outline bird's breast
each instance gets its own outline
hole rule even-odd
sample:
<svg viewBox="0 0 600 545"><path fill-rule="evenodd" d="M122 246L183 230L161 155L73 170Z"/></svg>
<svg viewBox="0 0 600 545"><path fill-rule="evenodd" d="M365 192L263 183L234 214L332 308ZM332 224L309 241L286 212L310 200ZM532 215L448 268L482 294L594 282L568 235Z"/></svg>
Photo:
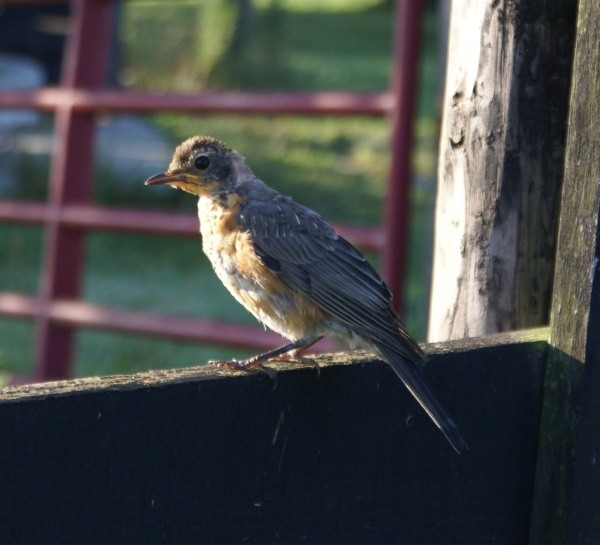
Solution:
<svg viewBox="0 0 600 545"><path fill-rule="evenodd" d="M226 205L201 198L198 205L198 212L204 252L209 259L219 279L236 299L259 320L271 329L292 340L320 333L322 324L326 321L327 315L303 295L292 290L281 281L263 262L255 251L250 232L240 228L237 219L243 202L240 197L232 197Z"/></svg>

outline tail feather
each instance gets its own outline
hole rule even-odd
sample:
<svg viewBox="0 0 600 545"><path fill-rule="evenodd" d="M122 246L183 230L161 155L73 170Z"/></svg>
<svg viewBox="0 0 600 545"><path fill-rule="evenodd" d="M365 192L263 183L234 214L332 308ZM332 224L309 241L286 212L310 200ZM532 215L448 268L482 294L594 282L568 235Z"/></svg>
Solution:
<svg viewBox="0 0 600 545"><path fill-rule="evenodd" d="M459 430L453 419L442 406L428 384L418 364L385 345L377 344L377 348L403 382L407 388L434 422L457 453L460 454L468 449L468 445Z"/></svg>

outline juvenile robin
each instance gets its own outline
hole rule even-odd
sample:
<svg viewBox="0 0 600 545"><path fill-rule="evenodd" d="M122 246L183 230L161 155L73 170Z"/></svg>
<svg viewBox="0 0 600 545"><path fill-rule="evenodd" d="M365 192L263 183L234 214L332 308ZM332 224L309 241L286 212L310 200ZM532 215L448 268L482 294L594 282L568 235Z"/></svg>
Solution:
<svg viewBox="0 0 600 545"><path fill-rule="evenodd" d="M212 137L194 136L177 147L167 171L147 179L145 185L165 184L197 196L203 248L219 278L234 297L262 323L291 341L286 345L243 361L218 362L233 368L262 368L267 360L296 358L310 346L325 336L339 336L350 344L374 350L384 358L458 453L468 447L454 422L434 395L422 373L423 352L407 331L390 304L391 294L385 283L357 249L336 233L330 224L314 211L277 192L255 176L239 153Z"/></svg>

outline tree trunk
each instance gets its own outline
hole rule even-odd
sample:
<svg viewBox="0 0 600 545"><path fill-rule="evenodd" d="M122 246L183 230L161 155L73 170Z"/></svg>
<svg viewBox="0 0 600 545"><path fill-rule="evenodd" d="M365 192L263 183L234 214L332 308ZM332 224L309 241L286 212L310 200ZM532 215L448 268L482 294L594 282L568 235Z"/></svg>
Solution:
<svg viewBox="0 0 600 545"><path fill-rule="evenodd" d="M576 0L454 0L452 7L445 95L440 145L433 274L429 330L429 341L456 339L548 323L566 126L566 119L576 11Z"/></svg>

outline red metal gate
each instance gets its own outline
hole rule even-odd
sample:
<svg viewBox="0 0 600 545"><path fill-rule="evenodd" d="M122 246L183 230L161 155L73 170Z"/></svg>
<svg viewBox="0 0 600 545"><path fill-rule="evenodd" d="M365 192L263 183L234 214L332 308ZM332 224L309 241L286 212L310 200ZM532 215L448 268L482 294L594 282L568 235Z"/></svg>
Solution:
<svg viewBox="0 0 600 545"><path fill-rule="evenodd" d="M83 251L86 233L91 230L111 230L198 237L197 217L190 215L135 211L96 206L91 203L93 156L94 118L100 112L133 112L180 111L202 113L337 115L388 116L392 124L391 165L383 229L365 229L337 226L340 232L360 247L381 252L383 276L393 289L395 302L400 303L400 291L404 278L404 261L406 256L410 154L416 73L423 0L398 0L395 14L394 67L391 90L381 93L323 92L313 93L215 93L195 95L162 94L109 90L104 88L109 49L111 17L110 3L104 0L71 0L71 32L68 39L61 87L28 91L0 91L0 108L28 108L55 113L55 145L52 157L49 197L46 203L0 201L0 221L43 225L45 230L41 288L37 297L0 291L0 315L35 319L37 332L34 380L60 379L70 375L76 328L91 327L256 349L271 347L281 340L279 336L257 328L203 320L196 320L128 312L94 305L79 299L84 268Z"/></svg>

